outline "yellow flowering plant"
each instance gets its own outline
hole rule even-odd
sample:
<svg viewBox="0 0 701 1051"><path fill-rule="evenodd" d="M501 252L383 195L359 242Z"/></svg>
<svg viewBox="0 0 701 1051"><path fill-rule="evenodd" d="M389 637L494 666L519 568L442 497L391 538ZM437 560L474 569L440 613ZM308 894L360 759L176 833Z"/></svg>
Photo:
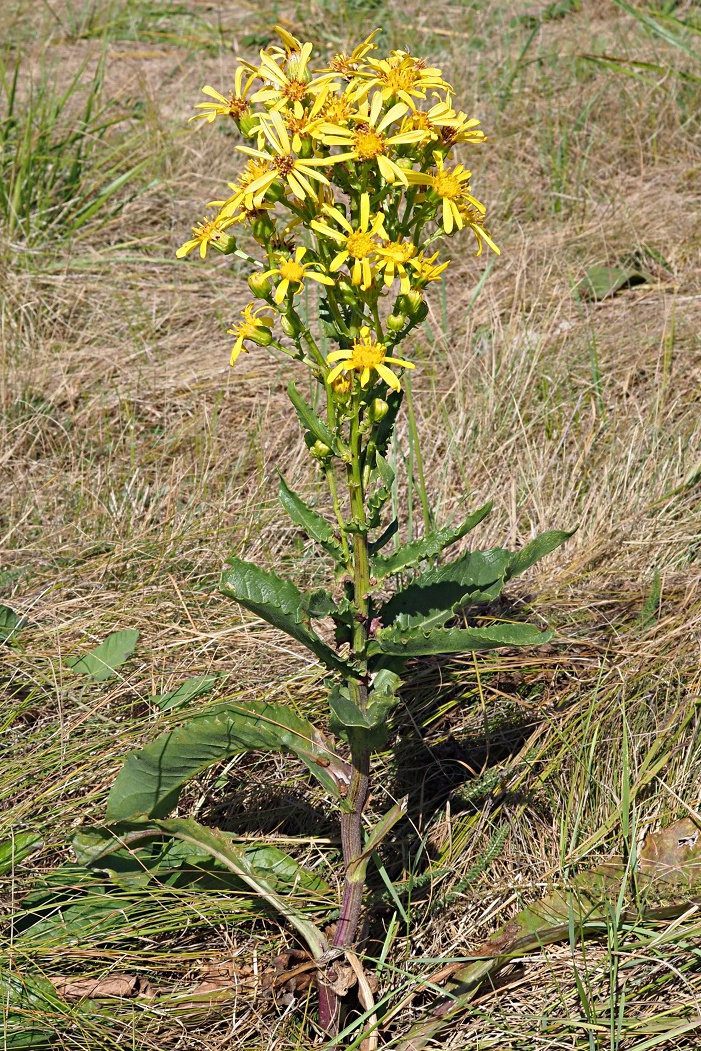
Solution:
<svg viewBox="0 0 701 1051"><path fill-rule="evenodd" d="M280 478L279 499L296 526L306 532L333 564L330 587L304 591L293 582L233 554L222 575L222 592L309 649L327 673L329 719L322 731L284 705L244 702L208 709L129 757L109 797L108 816L114 835L173 835L212 853L280 912L305 940L318 969L320 1028L337 1034L343 1006L334 979L335 958L357 945L368 859L404 811L399 803L371 828L365 815L373 751L384 746L408 660L425 656L544 643L551 634L524 623L496 623L484 614L471 626L456 616L493 600L509 580L563 542L569 533L545 532L518 552L465 550L450 562L444 552L461 541L490 512L490 502L456 523L401 544L401 525L390 509L395 478L388 454L403 396L402 376L416 365L397 349L427 315L426 286L444 280L450 261L441 255L444 240L470 230L479 256L484 247L499 252L485 225L486 208L471 192L470 171L454 158L455 147L484 142L478 121L454 107L453 90L440 71L402 49L377 58L372 34L352 51L317 67L312 48L278 27L279 42L260 52L260 64L240 63L229 96L208 85L196 121L232 120L240 133L241 170L209 219L197 224L177 255L212 250L244 259L251 267L248 283L253 298L229 331L235 339L230 364L254 345L288 358L290 398L311 457L328 491L328 515L310 506ZM168 819L184 782L212 763L253 748L296 754L322 786L339 816L343 854L343 890L338 920L330 938L276 889L274 880L218 833L181 819ZM297 388L292 369L311 374L325 412L320 417ZM299 312L300 292L313 287L318 298L318 331Z"/></svg>

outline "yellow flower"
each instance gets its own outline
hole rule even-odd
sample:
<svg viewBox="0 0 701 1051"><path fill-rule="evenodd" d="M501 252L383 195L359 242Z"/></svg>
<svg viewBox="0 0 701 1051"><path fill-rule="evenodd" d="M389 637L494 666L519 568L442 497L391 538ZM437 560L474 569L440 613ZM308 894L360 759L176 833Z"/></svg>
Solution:
<svg viewBox="0 0 701 1051"><path fill-rule="evenodd" d="M342 52L334 55L327 69L320 71L324 73L329 72L337 74L349 79L355 76L359 66L370 52L375 49L373 41L379 30L375 30L359 45L349 54Z"/></svg>
<svg viewBox="0 0 701 1051"><path fill-rule="evenodd" d="M440 140L442 144L449 145L465 141L483 141L486 137L483 132L470 130L480 123L477 119L468 120L465 113L455 113L450 104L450 95L446 101L439 101L427 111L415 110L405 117L401 126L401 131L420 130L424 132L424 142Z"/></svg>
<svg viewBox="0 0 701 1051"><path fill-rule="evenodd" d="M414 269L416 279L419 284L424 285L432 281L440 280L443 273L447 268L450 261L435 265L435 262L440 252L438 251L428 258L424 258L424 251L421 251L419 255L414 259L410 260L409 265Z"/></svg>
<svg viewBox="0 0 701 1051"><path fill-rule="evenodd" d="M331 384L332 389L335 395L341 399L345 399L352 389L352 379L345 375L338 375Z"/></svg>
<svg viewBox="0 0 701 1051"><path fill-rule="evenodd" d="M303 139L309 141L320 137L320 131L327 122L326 116L323 110L328 89L324 89L317 97L310 109L304 108L300 116L293 111L281 111L281 117L291 139L292 152L299 153L302 149ZM265 114L260 117L261 125L259 132L258 147L262 147L261 136L264 143L264 130L262 126L270 117Z"/></svg>
<svg viewBox="0 0 701 1051"><path fill-rule="evenodd" d="M243 77L248 72L243 65L236 70L234 88L228 99L208 84L201 91L215 101L196 104L195 108L205 111L194 116L190 120L204 119L209 123L213 122L218 115L228 116L238 123L243 114L248 111L249 107L248 93L255 79L255 74L249 74L244 86L242 87Z"/></svg>
<svg viewBox="0 0 701 1051"><path fill-rule="evenodd" d="M483 206L478 209L466 203L459 203L458 208L463 227L467 227L471 229L475 236L478 244L477 250L475 254L477 257L481 255L483 248L483 242L487 244L497 255L500 255L500 250L496 245L483 227L486 215Z"/></svg>
<svg viewBox="0 0 701 1051"><path fill-rule="evenodd" d="M352 150L330 159L335 162L353 160L362 162L376 161L381 174L388 183L400 182L408 186L407 174L386 155L393 147L419 141L424 137L421 130L408 131L391 135L384 134L390 125L405 114L408 108L405 103L397 103L382 117L383 100L381 92L375 91L370 104L365 101L351 118L355 125L353 129L330 124L324 129L320 138L327 145L349 146Z"/></svg>
<svg viewBox="0 0 701 1051"><path fill-rule="evenodd" d="M304 111L303 100L309 96L313 96L324 90L330 78L328 74L314 79L310 77L307 68L313 46L309 41L302 46L300 53L294 52L294 63L290 60L289 67L292 77L265 51L260 51L261 63L257 75L267 83L251 97L251 102L259 102L274 110L282 110L291 107L296 117L301 117Z"/></svg>
<svg viewBox="0 0 701 1051"><path fill-rule="evenodd" d="M379 262L375 264L375 269L379 274L384 268L384 285L390 288L396 277L399 277L401 291L404 295L410 291L410 280L405 265L410 262L417 252L416 246L411 242L406 241L398 242L388 242L377 250L377 254L379 258Z"/></svg>
<svg viewBox="0 0 701 1051"><path fill-rule="evenodd" d="M247 350L242 344L247 340L251 340L259 345L269 345L272 338L271 330L274 324L274 318L270 315L261 313L267 308L263 307L254 310L254 303L250 303L240 312L244 320L234 325L227 333L237 337L231 354L230 365L233 366L241 352Z"/></svg>
<svg viewBox="0 0 701 1051"><path fill-rule="evenodd" d="M333 125L346 125L356 111L352 88L348 87L343 93L331 92L326 96L322 109L322 113L327 123Z"/></svg>
<svg viewBox="0 0 701 1051"><path fill-rule="evenodd" d="M224 238L224 231L233 224L234 219L220 214L212 218L203 217L203 221L192 228L193 238L185 242L176 252L176 258L182 258L198 247L202 259L206 258L207 248L210 243L222 242Z"/></svg>
<svg viewBox="0 0 701 1051"><path fill-rule="evenodd" d="M440 137L443 145L447 147L452 147L459 143L470 143L475 144L485 142L487 137L479 127L480 121L476 118L469 118L462 110L456 117L455 121L450 123L446 122L442 128Z"/></svg>
<svg viewBox="0 0 701 1051"><path fill-rule="evenodd" d="M379 250L379 244L374 238L379 236L387 240L388 236L384 230L384 217L383 213L370 217L369 194L362 193L360 199L360 209L359 224L355 229L339 209L325 205L323 209L324 214L336 221L343 229L343 233L318 220L313 220L311 224L312 228L326 237L333 239L341 248L330 264L329 270L334 273L351 258L353 262L351 270L351 280L353 285L359 285L365 291L372 285L372 274L369 258Z"/></svg>
<svg viewBox="0 0 701 1051"><path fill-rule="evenodd" d="M221 213L223 217L236 214L240 209L250 211L257 209L270 207L267 202L260 200L254 205L252 199L247 192L250 185L268 173L276 171L273 167L271 158L266 155L266 160L251 159L247 162L246 166L235 182L229 182L228 186L235 192L232 196L220 204L216 201L216 205L221 207ZM241 221L237 217L234 221ZM214 201L211 206L216 206Z"/></svg>
<svg viewBox="0 0 701 1051"><path fill-rule="evenodd" d="M462 204L470 204L484 215L485 209L469 192L469 181L472 173L460 164L452 169L445 169L443 156L438 150L433 153L437 169L435 174L416 172L407 172L409 184L426 184L442 201L442 223L446 234L450 234L454 227L462 230L464 223L458 207Z"/></svg>
<svg viewBox="0 0 701 1051"><path fill-rule="evenodd" d="M296 248L294 259L285 259L278 267L270 269L263 274L264 278L279 274L281 279L278 285L274 298L276 303L281 304L287 294L290 286L297 286L292 288L293 294L297 294L302 290L305 279L310 279L326 285L334 285L334 280L322 272L315 271L310 268L322 265L314 260L304 264L302 261L308 249L304 246Z"/></svg>
<svg viewBox="0 0 701 1051"><path fill-rule="evenodd" d="M294 196L302 200L307 197L314 198L315 194L308 180L312 178L319 182L328 184L328 178L315 170L315 166L326 166L335 162L337 158L318 158L300 159L294 156L289 135L281 115L273 109L261 124L264 133L274 153L273 157L264 151L245 146L236 146L237 150L262 161L268 161L271 166L267 171L248 185L244 192L247 207L257 206L263 198L268 190L278 178L283 179Z"/></svg>
<svg viewBox="0 0 701 1051"><path fill-rule="evenodd" d="M415 59L408 52L401 50L393 50L387 59L370 59L367 64L368 72L360 72L359 77L364 79L359 82L358 98L364 98L373 87L378 88L384 101L394 98L400 99L415 109L414 99L426 99L426 91L440 89L452 93L452 88L442 78L441 70L434 67L427 67L423 59Z"/></svg>
<svg viewBox="0 0 701 1051"><path fill-rule="evenodd" d="M302 51L302 42L293 36L281 26L277 25L273 28L280 38L283 44L283 50L277 45L271 45L270 50L272 54L281 58L286 59L298 52Z"/></svg>
<svg viewBox="0 0 701 1051"><path fill-rule="evenodd" d="M360 385L365 388L371 380L372 371L376 372L392 389L399 390L401 386L396 375L387 367L388 363L412 369L416 366L405 360L387 356L385 345L372 339L368 325L360 329L360 338L354 342L352 348L340 349L329 354L327 360L331 362L340 362L328 375L327 380L331 385L343 374L354 371L360 372Z"/></svg>

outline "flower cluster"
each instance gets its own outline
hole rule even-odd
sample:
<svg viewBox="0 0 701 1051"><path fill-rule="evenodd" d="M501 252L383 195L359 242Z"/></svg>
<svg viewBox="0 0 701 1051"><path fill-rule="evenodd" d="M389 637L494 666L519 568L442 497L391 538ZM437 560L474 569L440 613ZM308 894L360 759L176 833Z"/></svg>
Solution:
<svg viewBox="0 0 701 1051"><path fill-rule="evenodd" d="M243 140L235 147L245 161L228 197L210 204L217 211L193 228L192 237L176 252L180 258L197 248L204 259L208 247L241 256L260 268L249 277L249 288L266 305L255 311L253 302L242 311L243 321L229 330L236 337L232 365L248 340L305 359L331 394L381 385L397 389L400 381L387 364L400 368L414 367L390 352L426 315L425 287L441 278L450 262L427 250L434 242L468 228L473 233L478 256L485 245L499 253L485 226L486 207L470 192L470 171L452 157L456 145L481 143L485 138L478 121L453 107L453 90L437 68L401 49L376 58L372 34L350 53L335 54L326 66L312 67L312 44L300 41L278 26L278 42L261 51L259 66L241 61L228 96L207 85L195 120L232 119ZM310 280L320 286L320 320L340 349L324 356L298 312L296 298ZM247 230L266 254L263 262L241 251L232 230ZM272 337L277 315L283 333L295 344L295 352Z"/></svg>

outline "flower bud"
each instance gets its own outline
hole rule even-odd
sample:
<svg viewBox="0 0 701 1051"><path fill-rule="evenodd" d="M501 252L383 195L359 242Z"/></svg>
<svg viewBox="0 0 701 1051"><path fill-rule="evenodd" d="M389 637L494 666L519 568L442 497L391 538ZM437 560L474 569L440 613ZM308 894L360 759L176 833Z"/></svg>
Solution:
<svg viewBox="0 0 701 1051"><path fill-rule="evenodd" d="M357 300L357 291L350 281L346 278L341 277L336 283L336 293L341 302L347 305L353 305Z"/></svg>
<svg viewBox="0 0 701 1051"><path fill-rule="evenodd" d="M267 212L261 212L253 221L251 229L254 238L261 244L267 244L270 240L275 231L275 226Z"/></svg>
<svg viewBox="0 0 701 1051"><path fill-rule="evenodd" d="M286 315L282 315L280 321L283 332L290 338L295 338L301 330L298 322L295 321Z"/></svg>
<svg viewBox="0 0 701 1051"><path fill-rule="evenodd" d="M387 402L380 398L375 398L370 404L368 408L368 417L373 424L379 423L387 414L389 410L389 406Z"/></svg>
<svg viewBox="0 0 701 1051"><path fill-rule="evenodd" d="M265 195L265 199L270 202L275 203L281 201L284 197L285 192L283 183L279 181L275 181L268 189Z"/></svg>
<svg viewBox="0 0 701 1051"><path fill-rule="evenodd" d="M324 443L317 439L310 448L310 452L313 457L321 461L328 459L331 455L331 449Z"/></svg>
<svg viewBox="0 0 701 1051"><path fill-rule="evenodd" d="M254 113L249 109L241 115L237 122L240 131L245 137L249 137L252 133L258 129L260 122L258 114Z"/></svg>
<svg viewBox="0 0 701 1051"><path fill-rule="evenodd" d="M248 285L251 292L255 298L269 300L272 293L272 285L270 281L262 272L257 271L249 275L248 280Z"/></svg>
<svg viewBox="0 0 701 1051"><path fill-rule="evenodd" d="M266 347L272 343L273 337L271 330L266 326L260 326L255 329L248 338L253 342L260 346Z"/></svg>
<svg viewBox="0 0 701 1051"><path fill-rule="evenodd" d="M429 311L428 309L428 305L424 300L419 306L412 318L412 321L414 325L421 323L427 316Z"/></svg>
<svg viewBox="0 0 701 1051"><path fill-rule="evenodd" d="M306 136L301 138L300 143L300 148L297 152L299 157L302 159L308 159L312 157L314 152L313 143L311 137Z"/></svg>
<svg viewBox="0 0 701 1051"><path fill-rule="evenodd" d="M387 328L390 332L397 333L401 331L409 322L409 318L403 314L395 314L393 313L387 317L386 324Z"/></svg>
<svg viewBox="0 0 701 1051"><path fill-rule="evenodd" d="M311 80L311 75L305 63L305 65L300 73L300 56L299 52L294 52L290 55L286 72L290 80L295 80L302 83L307 83Z"/></svg>
<svg viewBox="0 0 701 1051"><path fill-rule="evenodd" d="M413 318L425 303L421 291L417 289L413 289L405 295L406 304L405 309L407 314L408 314Z"/></svg>
<svg viewBox="0 0 701 1051"><path fill-rule="evenodd" d="M237 247L237 243L235 238L223 232L218 232L210 241L211 247L223 255L229 255L236 251Z"/></svg>

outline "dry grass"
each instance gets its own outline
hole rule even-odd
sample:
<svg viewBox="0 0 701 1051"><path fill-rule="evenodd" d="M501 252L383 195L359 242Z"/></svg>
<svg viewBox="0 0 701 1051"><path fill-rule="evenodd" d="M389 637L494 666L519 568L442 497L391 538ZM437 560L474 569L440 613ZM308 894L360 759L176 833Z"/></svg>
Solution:
<svg viewBox="0 0 701 1051"><path fill-rule="evenodd" d="M204 671L222 676L215 697L268 696L313 712L323 699L319 670L274 631L243 616L217 592L218 568L231 550L313 579L324 572L272 499L276 466L300 487L314 487L277 368L257 349L229 371L227 325L248 295L226 261L175 263L173 252L196 217L232 174L232 136L185 126L202 83L227 84L233 53L256 54L253 40L274 17L335 48L381 24L388 43L426 52L459 87L462 107L481 116L492 144L470 159L502 253L475 299L484 266L465 244L415 346L415 396L431 503L440 522L493 496L496 510L478 532L479 545L522 543L542 529L579 525L577 534L510 595L559 630L549 653L459 660L417 668L397 723L397 746L378 761L376 805L410 790L410 820L385 858L391 878L435 872L405 905L379 978L382 993L432 971L438 958L466 955L562 872L621 850L624 799L631 845L650 829L697 810L701 762L698 735L701 532L701 238L700 87L677 74L689 67L684 53L653 38L609 0L557 5L562 15L532 22L542 3L317 3L261 12L249 4L28 4L10 4L8 44L34 72L49 64L60 80L107 49L106 92L122 106L138 104L123 135L138 131L150 158L142 193L106 224L96 220L74 241L37 250L18 242L0 244L2 375L0 597L29 620L15 645L3 647L5 757L0 792L6 829L39 829L45 847L2 881L6 911L14 911L36 879L66 858L69 832L80 820L100 821L107 792L126 750L165 724L147 698ZM671 1049L696 1047L701 989L698 922L691 914L671 929L624 930L593 946L555 948L513 966L497 990L486 992L444 1046L459 1048ZM140 973L156 984L189 984L203 960L266 961L287 944L288 934L243 895L215 896L194 890L147 901L120 938L14 947L14 966L50 974ZM246 1000L190 1022L144 1006L69 1013L57 1032L56 1047L291 1048L309 1046L312 1006L303 1000L292 1010ZM299 771L248 759L228 769L224 808L214 800L216 772L188 793L187 805L243 831L316 836L305 858L325 872L334 833ZM63 659L121 627L137 627L142 637L123 679L103 686L78 684ZM572 292L591 264L613 265L637 253L645 256L654 281L593 305ZM582 56L594 53L657 62L669 72L642 80L604 69ZM375 874L368 953L379 955L393 911ZM659 608L647 628L638 621L656 569L663 583ZM449 905L440 904L493 845L495 857ZM421 1007L419 999L383 1038L389 1042ZM620 744L624 726L631 752L626 769ZM647 776L651 750L659 762L655 777Z"/></svg>

